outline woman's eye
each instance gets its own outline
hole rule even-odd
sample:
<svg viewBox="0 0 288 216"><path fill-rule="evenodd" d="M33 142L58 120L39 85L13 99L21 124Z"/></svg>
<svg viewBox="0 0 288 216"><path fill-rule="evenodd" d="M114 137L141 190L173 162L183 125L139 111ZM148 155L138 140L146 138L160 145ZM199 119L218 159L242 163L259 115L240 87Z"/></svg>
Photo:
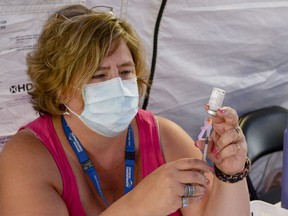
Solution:
<svg viewBox="0 0 288 216"><path fill-rule="evenodd" d="M124 70L126 71L121 71L120 74L123 75L127 75L133 72L130 70Z"/></svg>
<svg viewBox="0 0 288 216"><path fill-rule="evenodd" d="M122 76L129 78L135 74L133 73L135 73L133 69L126 69L128 70L123 70L119 72L119 75Z"/></svg>
<svg viewBox="0 0 288 216"><path fill-rule="evenodd" d="M105 74L96 74L98 75L93 75L92 79L98 79L106 77L105 76Z"/></svg>

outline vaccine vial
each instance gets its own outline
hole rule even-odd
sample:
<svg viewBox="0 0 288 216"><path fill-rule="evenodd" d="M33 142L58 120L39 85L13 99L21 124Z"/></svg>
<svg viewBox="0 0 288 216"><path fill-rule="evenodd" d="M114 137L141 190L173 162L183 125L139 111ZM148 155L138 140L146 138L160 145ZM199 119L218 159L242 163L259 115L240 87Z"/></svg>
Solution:
<svg viewBox="0 0 288 216"><path fill-rule="evenodd" d="M226 91L219 88L214 87L211 94L208 104L209 104L209 108L207 112L212 115L216 115L217 110L222 107L222 105L226 92Z"/></svg>

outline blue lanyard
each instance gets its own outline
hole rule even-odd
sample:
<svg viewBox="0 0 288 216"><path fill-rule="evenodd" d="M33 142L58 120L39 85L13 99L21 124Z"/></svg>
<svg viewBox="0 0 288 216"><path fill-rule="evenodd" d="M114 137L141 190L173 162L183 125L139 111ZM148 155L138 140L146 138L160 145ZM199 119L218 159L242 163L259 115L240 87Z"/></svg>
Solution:
<svg viewBox="0 0 288 216"><path fill-rule="evenodd" d="M107 201L102 192L100 185L100 181L95 168L88 156L77 137L73 133L65 120L64 115L61 118L62 125L66 136L68 140L84 170L88 175L92 181L96 188L99 195L108 207L109 205ZM128 128L128 133L126 138L125 159L125 163L124 190L125 194L129 192L133 189L134 185L134 175L135 155L134 138L132 128L130 124Z"/></svg>

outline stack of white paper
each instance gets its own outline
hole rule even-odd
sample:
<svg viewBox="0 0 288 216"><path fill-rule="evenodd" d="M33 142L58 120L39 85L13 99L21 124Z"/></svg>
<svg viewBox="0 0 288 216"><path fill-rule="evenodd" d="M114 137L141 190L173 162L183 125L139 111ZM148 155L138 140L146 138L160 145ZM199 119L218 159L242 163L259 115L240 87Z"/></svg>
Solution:
<svg viewBox="0 0 288 216"><path fill-rule="evenodd" d="M262 201L255 200L250 202L251 212L251 216L287 216L288 214L288 210L285 209L280 207L280 206L270 204L263 201Z"/></svg>

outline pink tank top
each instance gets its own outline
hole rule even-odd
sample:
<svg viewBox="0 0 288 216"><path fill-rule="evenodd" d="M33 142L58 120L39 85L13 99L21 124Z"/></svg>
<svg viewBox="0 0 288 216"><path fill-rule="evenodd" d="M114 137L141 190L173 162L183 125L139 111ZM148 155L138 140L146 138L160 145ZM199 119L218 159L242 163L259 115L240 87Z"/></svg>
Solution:
<svg viewBox="0 0 288 216"><path fill-rule="evenodd" d="M39 138L49 151L56 163L61 174L63 183L63 192L62 197L67 207L70 216L86 216L86 214L81 203L76 181L74 174L55 131L53 126L51 116L47 114L46 116L40 117L21 128L19 130L26 128L30 130ZM160 145L157 126L154 116L151 112L139 109L136 118L138 124L140 152L141 156L142 170L142 176L143 178L151 173L155 169L164 164L164 161ZM176 211L169 216L179 216L181 215L180 211Z"/></svg>

